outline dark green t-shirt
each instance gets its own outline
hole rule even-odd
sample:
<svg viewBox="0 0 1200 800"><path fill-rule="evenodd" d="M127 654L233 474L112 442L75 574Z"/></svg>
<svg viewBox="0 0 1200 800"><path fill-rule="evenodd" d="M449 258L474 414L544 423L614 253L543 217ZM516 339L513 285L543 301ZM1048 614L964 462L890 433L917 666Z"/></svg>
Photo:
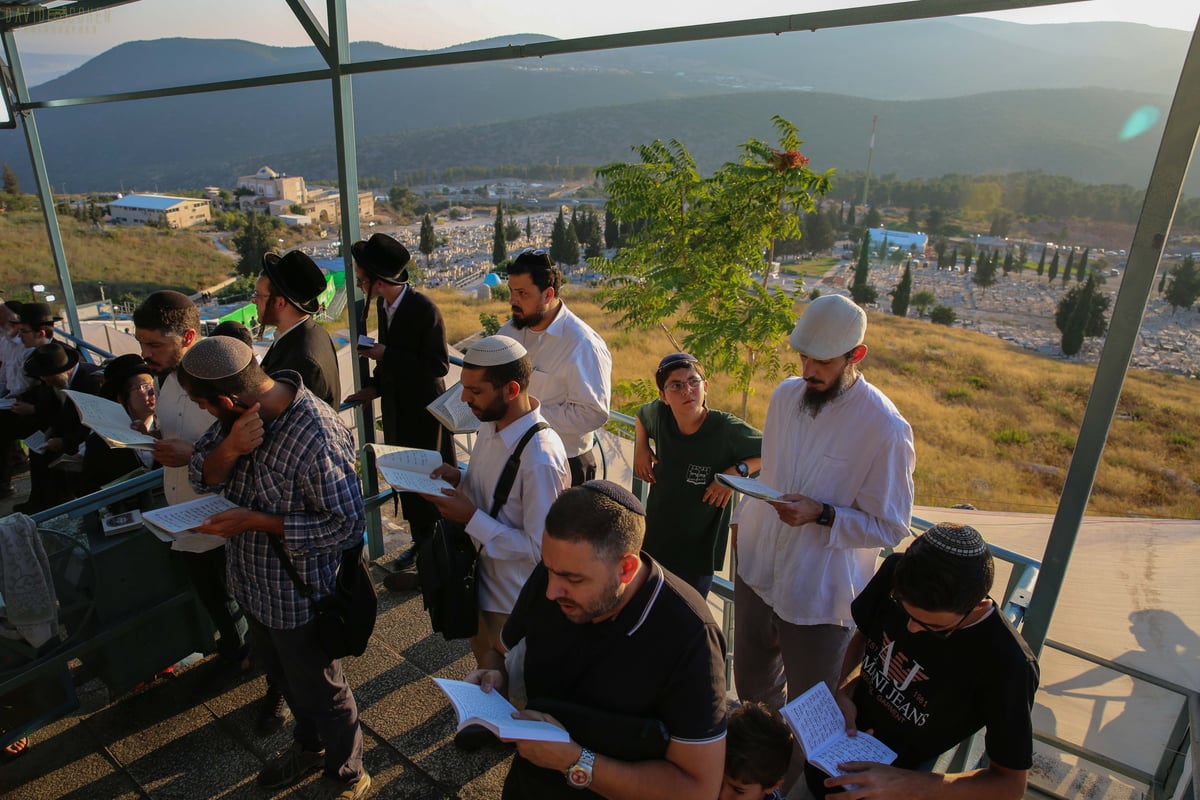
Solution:
<svg viewBox="0 0 1200 800"><path fill-rule="evenodd" d="M724 564L731 504L722 509L706 504L702 500L706 489L716 475L743 459L761 456L762 433L735 416L711 408L699 431L689 435L680 433L671 409L659 399L641 407L636 414L648 433L659 461L655 468L656 483L651 485L647 504L646 535L643 549L671 571L688 578L711 575Z"/></svg>

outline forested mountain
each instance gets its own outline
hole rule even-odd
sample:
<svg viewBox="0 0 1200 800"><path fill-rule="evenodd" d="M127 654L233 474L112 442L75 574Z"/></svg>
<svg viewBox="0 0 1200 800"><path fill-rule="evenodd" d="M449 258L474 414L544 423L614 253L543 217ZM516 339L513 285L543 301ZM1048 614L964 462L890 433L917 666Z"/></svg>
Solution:
<svg viewBox="0 0 1200 800"><path fill-rule="evenodd" d="M1041 168L1091 182L1145 182L1162 122L1129 142L1117 138L1125 118L1143 104L1162 114L1175 85L1188 34L1121 23L1027 26L982 19L949 18L888 25L629 49L569 56L365 74L353 79L361 175L388 176L409 170L447 165L557 163L597 164L627 156L630 145L659 137L679 137L710 167L731 156L733 147L751 135L770 136L769 115L778 112L798 123L815 162L846 169L863 166L872 116L880 116L876 168L903 176ZM331 92L324 80L307 83L139 101L48 109L37 112L52 183L69 191L221 185L266 163L291 173L327 177L333 174ZM165 39L126 43L33 90L34 99L83 97L321 67L313 48L275 48L237 40ZM28 182L28 158L20 132L0 133L0 155ZM371 42L351 47L356 63L414 54ZM458 46L493 47L547 39L533 34Z"/></svg>

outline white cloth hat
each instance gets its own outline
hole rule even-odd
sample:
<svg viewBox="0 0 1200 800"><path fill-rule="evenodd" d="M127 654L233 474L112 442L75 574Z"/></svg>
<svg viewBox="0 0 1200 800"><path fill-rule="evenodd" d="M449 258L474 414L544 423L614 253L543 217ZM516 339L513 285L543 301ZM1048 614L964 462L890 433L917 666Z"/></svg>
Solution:
<svg viewBox="0 0 1200 800"><path fill-rule="evenodd" d="M470 346L463 358L464 364L479 367L486 367L502 365L512 363L527 355L527 351L522 344L509 337L501 335L494 335L482 339Z"/></svg>
<svg viewBox="0 0 1200 800"><path fill-rule="evenodd" d="M821 296L811 302L795 326L790 336L791 347L798 352L819 360L832 359L846 354L864 341L867 324L866 313L846 296L830 294Z"/></svg>
<svg viewBox="0 0 1200 800"><path fill-rule="evenodd" d="M182 366L189 374L200 380L220 380L240 373L254 358L253 350L239 339L226 336L214 336L202 340L191 347L182 359Z"/></svg>

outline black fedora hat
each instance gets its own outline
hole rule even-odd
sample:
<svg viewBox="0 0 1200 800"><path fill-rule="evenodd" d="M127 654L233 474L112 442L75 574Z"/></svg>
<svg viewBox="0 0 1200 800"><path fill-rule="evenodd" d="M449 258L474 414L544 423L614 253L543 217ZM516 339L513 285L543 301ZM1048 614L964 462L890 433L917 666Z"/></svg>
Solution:
<svg viewBox="0 0 1200 800"><path fill-rule="evenodd" d="M20 324L27 325L34 328L46 326L61 320L61 317L54 316L50 304L43 302L27 302L22 304L18 312Z"/></svg>
<svg viewBox="0 0 1200 800"><path fill-rule="evenodd" d="M76 350L64 346L57 342L51 342L34 349L26 359L24 365L24 372L30 377L39 377L59 374L70 370L79 362L79 355Z"/></svg>
<svg viewBox="0 0 1200 800"><path fill-rule="evenodd" d="M150 369L142 357L137 354L126 354L117 357L108 362L103 368L104 381L101 391L102 396L115 401L123 389L128 379L136 375L144 374L153 377L155 372Z"/></svg>
<svg viewBox="0 0 1200 800"><path fill-rule="evenodd" d="M376 233L367 240L355 242L350 249L355 261L368 275L389 284L398 285L406 284L409 278L407 268L411 255L404 245L386 234Z"/></svg>
<svg viewBox="0 0 1200 800"><path fill-rule="evenodd" d="M323 272L308 255L298 250L293 250L282 256L272 253L266 253L263 257L263 272L271 282L275 290L290 303L306 314L315 314L320 310L319 295L326 289L326 279Z"/></svg>

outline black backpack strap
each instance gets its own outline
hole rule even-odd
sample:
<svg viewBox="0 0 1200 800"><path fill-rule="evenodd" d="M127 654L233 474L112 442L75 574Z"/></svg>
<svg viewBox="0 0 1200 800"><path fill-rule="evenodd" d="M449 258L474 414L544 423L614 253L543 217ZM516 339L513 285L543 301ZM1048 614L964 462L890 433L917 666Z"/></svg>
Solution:
<svg viewBox="0 0 1200 800"><path fill-rule="evenodd" d="M497 484L493 497L493 503L490 516L496 519L500 510L506 502L516 479L520 464L522 453L528 443L537 433L550 427L545 421L539 421L529 428L522 437L506 463Z"/></svg>
<svg viewBox="0 0 1200 800"><path fill-rule="evenodd" d="M313 590L300 576L291 559L284 548L280 537L270 534L266 534L271 547L275 552L300 594L311 602L313 598Z"/></svg>

